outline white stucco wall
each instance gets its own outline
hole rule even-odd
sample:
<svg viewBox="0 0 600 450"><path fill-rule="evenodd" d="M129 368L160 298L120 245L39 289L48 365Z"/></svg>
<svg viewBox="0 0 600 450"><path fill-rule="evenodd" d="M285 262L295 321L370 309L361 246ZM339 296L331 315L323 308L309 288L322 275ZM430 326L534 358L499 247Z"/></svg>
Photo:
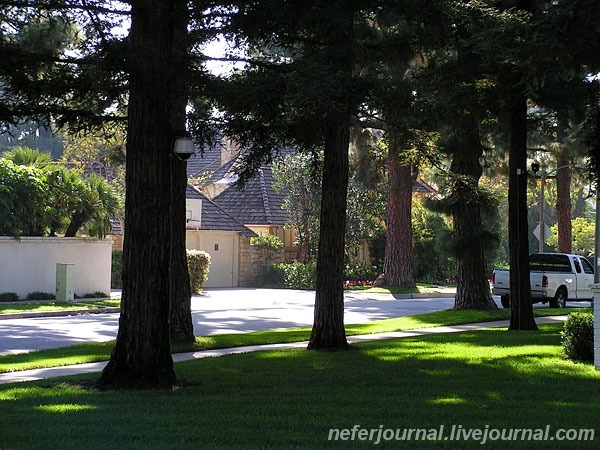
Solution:
<svg viewBox="0 0 600 450"><path fill-rule="evenodd" d="M111 279L112 239L76 238L58 238L24 237L17 241L11 237L0 237L0 293L14 292L22 298L26 297L28 293L36 291L51 293L56 293L56 263L74 264L74 291L76 295L82 296L88 293L101 292L110 295Z"/></svg>

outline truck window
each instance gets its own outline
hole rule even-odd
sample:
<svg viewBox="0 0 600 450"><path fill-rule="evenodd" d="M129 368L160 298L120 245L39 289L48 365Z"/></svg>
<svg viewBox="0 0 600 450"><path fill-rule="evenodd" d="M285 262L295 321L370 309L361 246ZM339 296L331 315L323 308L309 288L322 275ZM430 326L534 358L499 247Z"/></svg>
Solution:
<svg viewBox="0 0 600 450"><path fill-rule="evenodd" d="M581 273L581 267L579 261L576 259L574 259L573 262L577 273Z"/></svg>
<svg viewBox="0 0 600 450"><path fill-rule="evenodd" d="M535 271L558 272L572 273L572 269L570 261L568 256L564 254L532 254L530 257L530 270Z"/></svg>
<svg viewBox="0 0 600 450"><path fill-rule="evenodd" d="M584 273L589 274L593 274L594 272L593 265L592 267L591 263L584 258L581 258L581 261L583 268Z"/></svg>

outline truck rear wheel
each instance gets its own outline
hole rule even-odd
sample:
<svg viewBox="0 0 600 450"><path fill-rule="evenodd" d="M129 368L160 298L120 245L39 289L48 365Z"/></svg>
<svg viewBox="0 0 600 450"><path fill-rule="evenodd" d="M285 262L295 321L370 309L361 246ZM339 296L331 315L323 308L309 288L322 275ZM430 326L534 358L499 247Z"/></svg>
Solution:
<svg viewBox="0 0 600 450"><path fill-rule="evenodd" d="M556 293L554 298L549 302L549 307L554 308L563 308L566 306L567 298L567 293L565 289L563 288L559 288Z"/></svg>
<svg viewBox="0 0 600 450"><path fill-rule="evenodd" d="M501 296L500 301L501 299L501 304L503 308L509 308L510 306L510 296L508 295L503 295L505 296Z"/></svg>

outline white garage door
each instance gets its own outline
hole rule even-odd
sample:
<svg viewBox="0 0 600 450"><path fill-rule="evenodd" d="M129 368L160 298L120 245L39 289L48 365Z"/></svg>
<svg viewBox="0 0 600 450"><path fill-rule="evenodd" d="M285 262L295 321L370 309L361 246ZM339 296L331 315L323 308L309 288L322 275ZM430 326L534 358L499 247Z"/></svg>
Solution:
<svg viewBox="0 0 600 450"><path fill-rule="evenodd" d="M202 243L202 249L211 255L211 265L207 280L204 284L204 287L233 287L237 285L237 279L235 269L235 262L237 259L237 255L235 251L235 237L230 235L216 235L212 236L203 236Z"/></svg>

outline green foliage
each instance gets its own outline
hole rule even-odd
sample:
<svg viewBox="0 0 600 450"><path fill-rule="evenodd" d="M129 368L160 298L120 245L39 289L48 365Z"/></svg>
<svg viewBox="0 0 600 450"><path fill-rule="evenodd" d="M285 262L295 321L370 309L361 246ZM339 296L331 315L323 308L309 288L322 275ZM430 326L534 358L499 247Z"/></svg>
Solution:
<svg viewBox="0 0 600 450"><path fill-rule="evenodd" d="M75 298L80 299L93 298L97 299L102 298L110 298L110 296L105 293L100 291L95 291L97 292L86 293L81 296L75 295Z"/></svg>
<svg viewBox="0 0 600 450"><path fill-rule="evenodd" d="M270 251L276 251L283 248L284 244L279 237L263 231L258 233L257 236L250 238L250 245L262 247Z"/></svg>
<svg viewBox="0 0 600 450"><path fill-rule="evenodd" d="M121 289L122 287L123 258L123 251L117 250L112 252L112 258L111 281L111 288L116 289Z"/></svg>
<svg viewBox="0 0 600 450"><path fill-rule="evenodd" d="M204 251L200 250L187 250L187 260L191 289L193 293L202 293L203 283L207 280L211 262L210 255Z"/></svg>
<svg viewBox="0 0 600 450"><path fill-rule="evenodd" d="M562 342L562 347L564 352L569 359L578 361L591 362L594 358L594 320L592 312L572 312L568 317L561 332Z"/></svg>
<svg viewBox="0 0 600 450"><path fill-rule="evenodd" d="M50 154L45 152L26 147L18 146L10 149L2 154L2 157L13 162L15 165L22 166L27 166L48 170L55 167Z"/></svg>
<svg viewBox="0 0 600 450"><path fill-rule="evenodd" d="M297 240L294 244L306 250L307 255L312 255L317 247L319 236L320 188L321 180L321 165L320 158L306 153L292 153L273 164L273 172L275 179L274 188L285 196L282 208L288 212L288 221L287 225L296 231Z"/></svg>
<svg viewBox="0 0 600 450"><path fill-rule="evenodd" d="M455 277L455 264L454 260L443 244L451 233L450 223L440 214L427 210L420 199L414 198L412 205L413 249L413 270L416 280L439 283Z"/></svg>
<svg viewBox="0 0 600 450"><path fill-rule="evenodd" d="M283 207L288 213L288 226L296 230L297 240L295 244L307 250L308 256L314 256L314 250L318 248L319 232L319 220L322 176L321 155L314 155L302 153L294 153L287 156L274 165L273 171L276 181L274 185L277 190L285 195ZM346 216L346 254L350 255L359 249L361 245L378 235L381 230L381 218L384 214L385 197L384 190L380 189L367 187L356 179L350 179L348 187L348 198Z"/></svg>
<svg viewBox="0 0 600 450"><path fill-rule="evenodd" d="M11 302L18 301L19 297L16 293L12 292L3 292L5 293L0 293L0 302Z"/></svg>
<svg viewBox="0 0 600 450"><path fill-rule="evenodd" d="M45 172L32 166L21 166L0 157L0 211L0 235L17 237L24 236L42 236L46 234L49 227L49 217L50 191Z"/></svg>
<svg viewBox="0 0 600 450"><path fill-rule="evenodd" d="M26 297L26 300L54 300L55 298L55 294L46 292L38 291L34 291L29 293L28 293Z"/></svg>
<svg viewBox="0 0 600 450"><path fill-rule="evenodd" d="M107 181L95 175L84 176L66 168L53 165L47 154L32 149L18 148L4 154L13 159L0 158L0 208L7 213L0 216L0 235L19 237L24 236L54 236L60 234L71 237L83 228L90 236L104 238L111 230L110 217L117 215L121 208L121 200Z"/></svg>
<svg viewBox="0 0 600 450"><path fill-rule="evenodd" d="M265 268L263 272L259 275L255 281L257 285L267 287L299 289L314 289L316 284L316 260L311 260L305 264L300 262L271 264Z"/></svg>
<svg viewBox="0 0 600 450"><path fill-rule="evenodd" d="M447 179L445 184L441 189L448 194L442 199L426 198L423 203L426 208L435 212L451 215L458 209L466 205L479 209L482 223L481 229L470 229L468 235L457 239L454 233L449 232L438 235L438 246L443 249L445 253L458 259L465 258L473 248L473 243L481 243L484 247L487 261L493 259L500 242L500 232L499 199L487 188L479 185L472 177L450 174ZM479 248L478 244L475 248Z"/></svg>
<svg viewBox="0 0 600 450"><path fill-rule="evenodd" d="M582 217L578 217L572 220L572 249L573 253L585 256L590 255L594 253L594 247L595 225L592 220ZM558 242L558 225L556 224L550 227L552 235L548 237L546 244L556 249Z"/></svg>
<svg viewBox="0 0 600 450"><path fill-rule="evenodd" d="M314 289L316 282L316 260L311 260L305 264L300 262L272 264L268 265L255 280L255 285L263 287L301 289ZM378 272L376 267L368 263L347 263L345 267L344 278L351 284L362 283L369 284L377 277Z"/></svg>
<svg viewBox="0 0 600 450"><path fill-rule="evenodd" d="M369 263L362 263L350 262L345 264L344 279L349 284L357 284L365 285L372 284L379 274L377 267Z"/></svg>

